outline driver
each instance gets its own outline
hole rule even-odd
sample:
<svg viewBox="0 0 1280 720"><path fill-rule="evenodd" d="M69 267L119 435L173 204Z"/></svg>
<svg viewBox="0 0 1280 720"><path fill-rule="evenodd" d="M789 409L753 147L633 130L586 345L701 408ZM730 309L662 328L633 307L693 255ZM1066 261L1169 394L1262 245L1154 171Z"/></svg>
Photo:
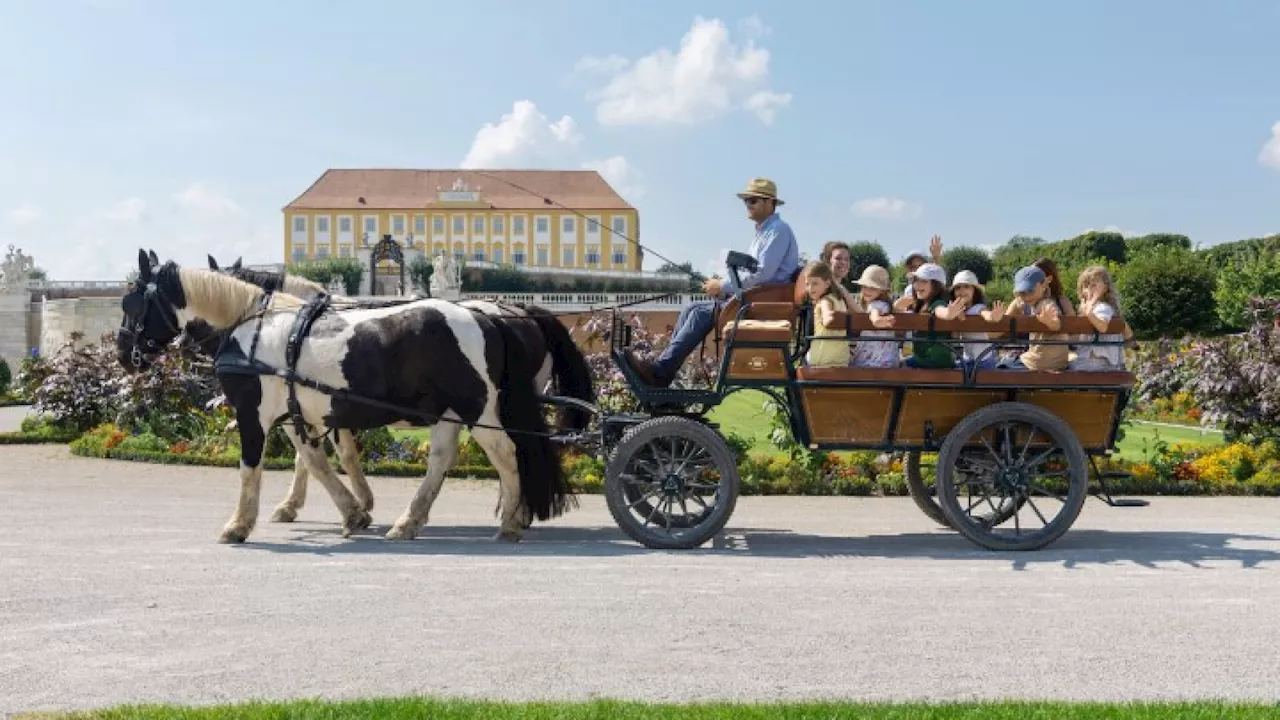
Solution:
<svg viewBox="0 0 1280 720"><path fill-rule="evenodd" d="M742 277L741 289L745 290L758 285L791 283L799 268L799 254L797 242L789 225L777 213L777 208L785 202L778 198L775 182L765 178L753 178L738 196L745 203L748 217L755 223L755 238L748 251L759 263L758 271ZM682 308L674 328L671 342L654 362L641 360L628 350L625 356L631 367L647 385L667 388L674 380L683 362L713 329L721 300L727 297L722 281L714 278L704 282L703 291L713 299L695 301Z"/></svg>

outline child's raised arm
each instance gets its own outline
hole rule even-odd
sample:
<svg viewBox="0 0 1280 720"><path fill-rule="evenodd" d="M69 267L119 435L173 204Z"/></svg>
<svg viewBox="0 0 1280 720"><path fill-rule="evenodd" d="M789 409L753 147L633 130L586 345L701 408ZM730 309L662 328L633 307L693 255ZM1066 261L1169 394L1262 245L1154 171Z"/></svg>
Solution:
<svg viewBox="0 0 1280 720"><path fill-rule="evenodd" d="M944 320L950 320L964 316L967 310L966 303L962 300L956 297L949 305L937 307L934 311L935 317Z"/></svg>
<svg viewBox="0 0 1280 720"><path fill-rule="evenodd" d="M885 329L894 327L897 319L891 314L882 314L879 309L873 305L869 310L869 316L872 323L875 327Z"/></svg>
<svg viewBox="0 0 1280 720"><path fill-rule="evenodd" d="M1108 303L1097 303L1089 306L1085 316L1098 332L1105 332L1110 322L1114 316L1114 310Z"/></svg>
<svg viewBox="0 0 1280 720"><path fill-rule="evenodd" d="M835 327L835 320L836 310L833 298L828 296L822 298L819 302L817 307L818 317L820 322L824 327L829 329Z"/></svg>
<svg viewBox="0 0 1280 720"><path fill-rule="evenodd" d="M1003 318L1005 314L1005 308L1002 301L996 299L993 303L991 308L984 309L980 312L980 316L987 322L1000 322Z"/></svg>

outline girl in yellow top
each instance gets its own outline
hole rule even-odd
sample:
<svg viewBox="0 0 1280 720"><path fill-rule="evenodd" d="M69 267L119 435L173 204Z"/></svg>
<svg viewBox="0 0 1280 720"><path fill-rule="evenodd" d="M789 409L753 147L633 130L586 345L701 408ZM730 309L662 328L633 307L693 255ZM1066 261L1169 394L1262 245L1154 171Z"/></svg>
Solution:
<svg viewBox="0 0 1280 720"><path fill-rule="evenodd" d="M848 313L848 308L836 284L830 264L820 261L813 261L806 268L806 291L814 306L814 336L806 356L806 363L812 367L834 366L847 367L850 361L850 347L846 337L847 333L844 324L836 322L835 313Z"/></svg>

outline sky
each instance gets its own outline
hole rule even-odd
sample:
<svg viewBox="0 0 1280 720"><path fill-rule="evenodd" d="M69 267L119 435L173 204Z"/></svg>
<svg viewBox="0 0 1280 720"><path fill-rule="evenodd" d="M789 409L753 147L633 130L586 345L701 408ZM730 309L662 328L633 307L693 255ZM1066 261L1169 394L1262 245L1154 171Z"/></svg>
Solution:
<svg viewBox="0 0 1280 720"><path fill-rule="evenodd" d="M638 210L649 271L667 258L711 270L721 248L747 248L754 232L735 193L755 176L777 181L785 218L811 258L828 239L880 241L895 261L939 233L946 245L994 246L1019 233L1057 240L1091 229L1185 233L1202 246L1280 231L1280 3L1264 0L1205 3L1091 0L1055 4L1014 0L825 3L497 1L473 4L392 1L0 0L0 246L16 244L59 280L115 280L135 266L139 246L184 264L203 264L205 254L260 263L283 261L282 209L328 168L595 168Z"/></svg>

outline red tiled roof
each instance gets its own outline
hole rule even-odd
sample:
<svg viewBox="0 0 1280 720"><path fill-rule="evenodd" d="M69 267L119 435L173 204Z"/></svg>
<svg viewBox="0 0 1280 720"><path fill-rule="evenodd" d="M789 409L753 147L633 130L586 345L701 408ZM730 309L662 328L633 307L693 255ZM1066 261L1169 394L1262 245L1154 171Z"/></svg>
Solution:
<svg viewBox="0 0 1280 720"><path fill-rule="evenodd" d="M409 209L458 206L440 203L437 192L450 190L460 178L472 191L479 190L481 202L494 209L532 210L537 209L557 209L557 205L544 203L541 195L571 209L633 209L595 170L477 170L341 169L329 169L307 190L283 209ZM533 192L516 188L508 182Z"/></svg>

